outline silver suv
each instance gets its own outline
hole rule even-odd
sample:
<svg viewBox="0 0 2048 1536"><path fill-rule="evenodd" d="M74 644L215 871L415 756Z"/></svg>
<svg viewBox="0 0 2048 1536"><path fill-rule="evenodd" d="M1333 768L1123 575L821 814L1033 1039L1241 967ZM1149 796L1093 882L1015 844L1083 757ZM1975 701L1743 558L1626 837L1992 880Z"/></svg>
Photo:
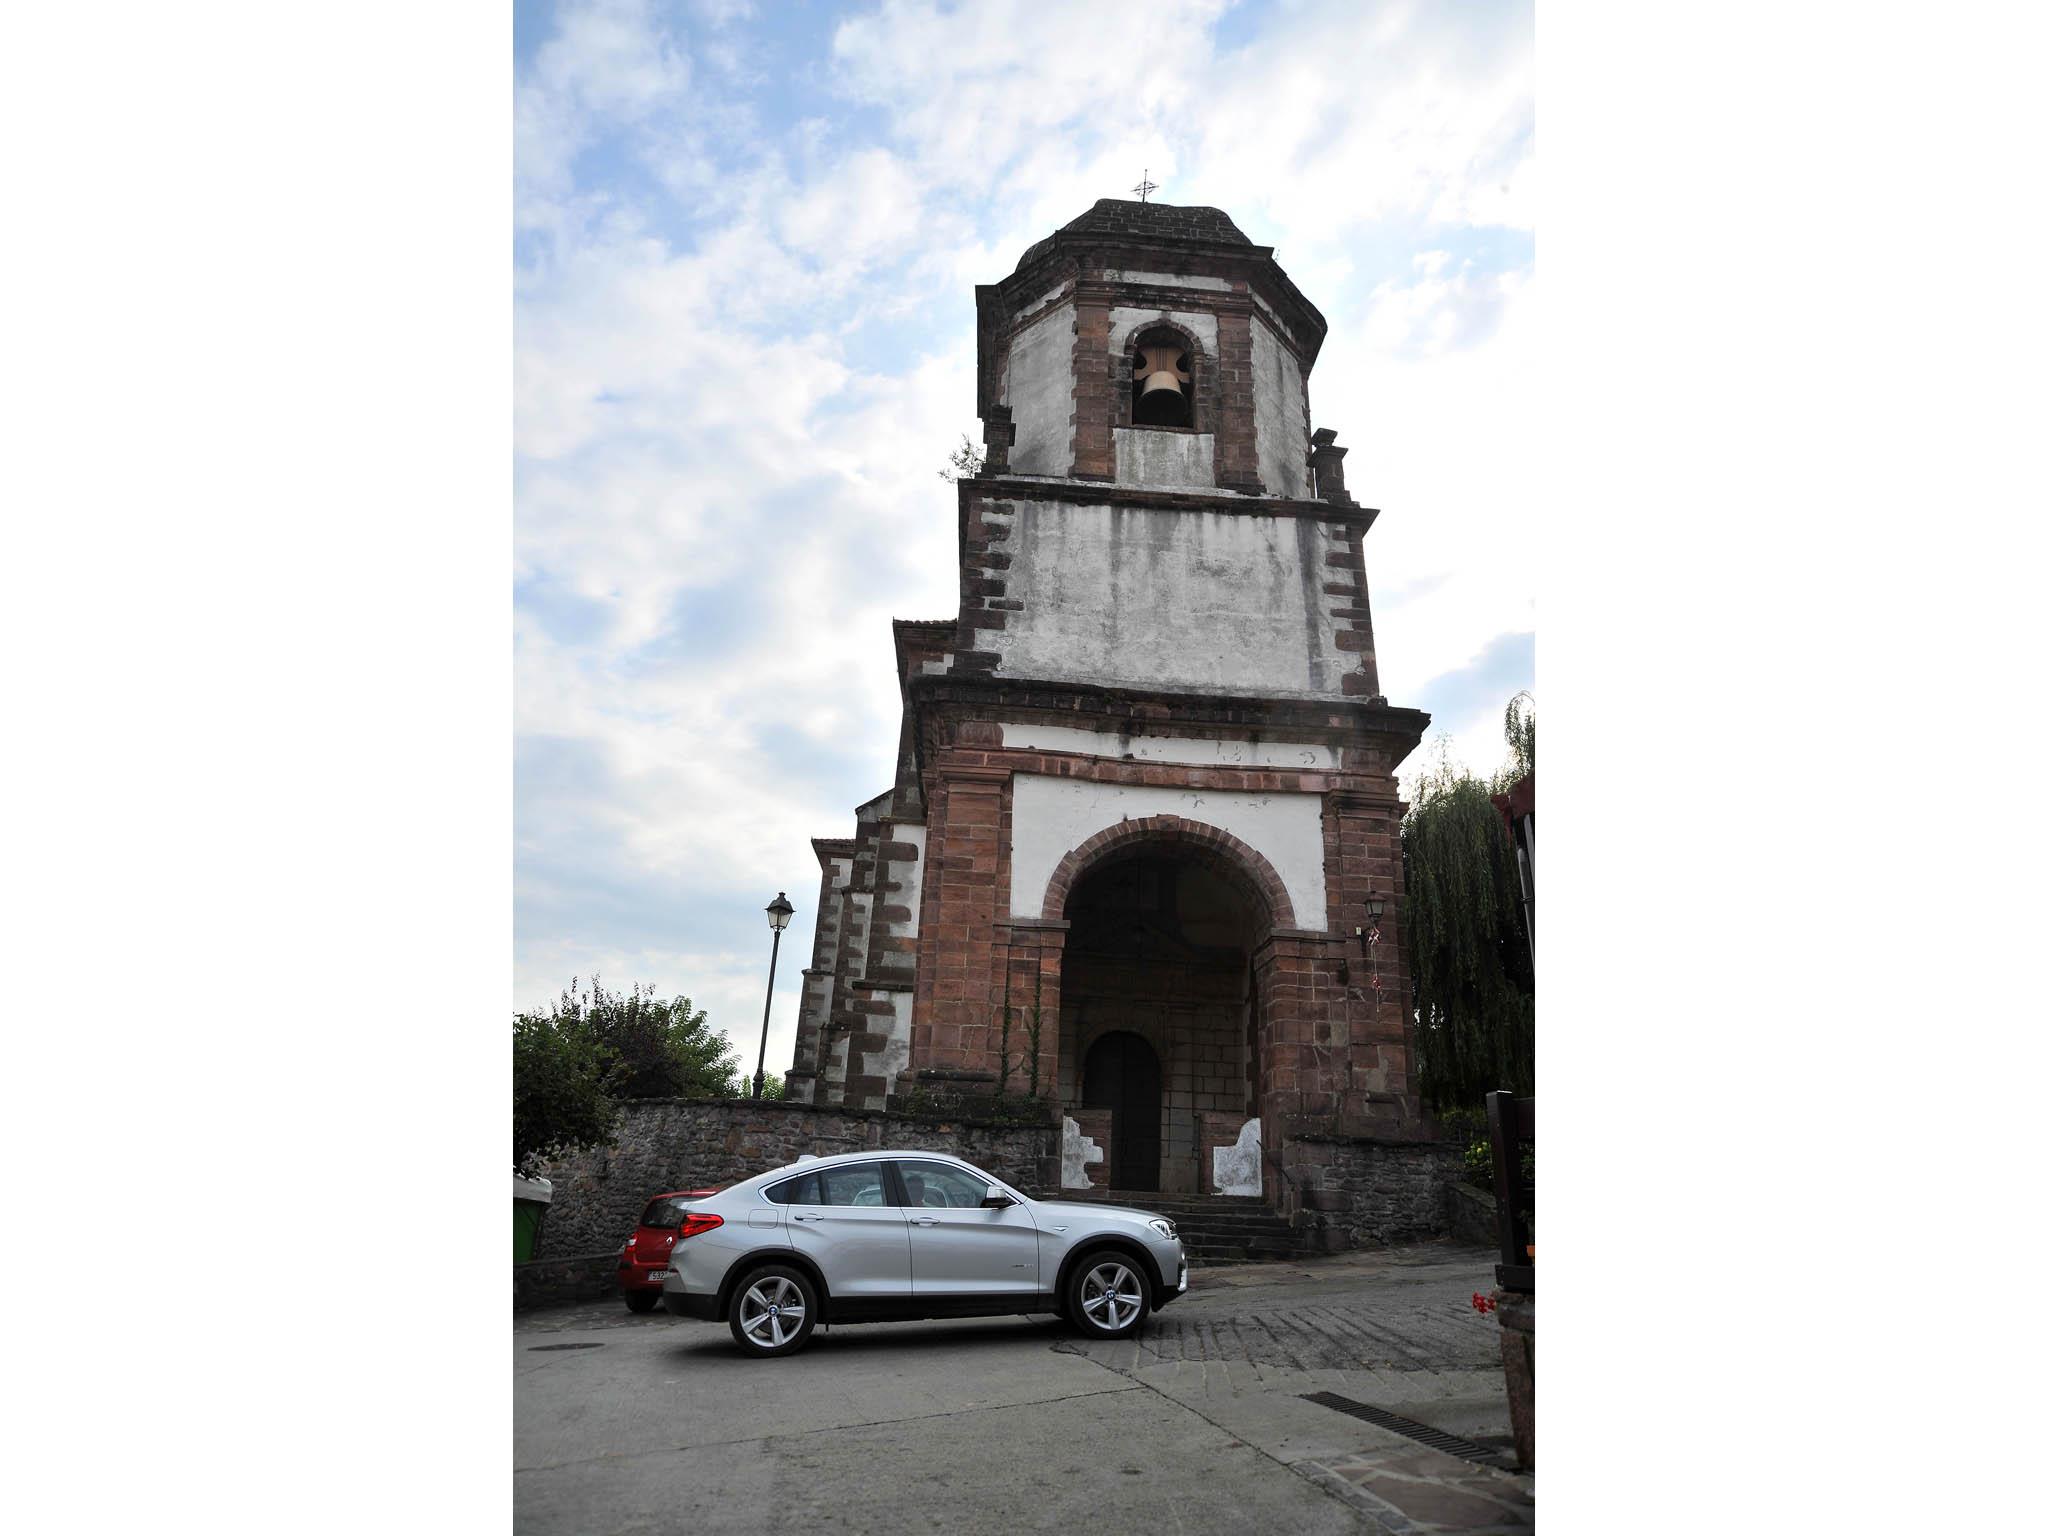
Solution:
<svg viewBox="0 0 2048 1536"><path fill-rule="evenodd" d="M727 1322L742 1351L759 1356L787 1355L803 1347L818 1321L832 1323L1056 1312L1089 1336L1112 1339L1136 1332L1150 1312L1184 1293L1189 1277L1182 1244L1170 1220L1152 1213L1102 1204L1034 1200L958 1158L930 1152L864 1152L802 1161L737 1183L715 1194L687 1201L661 1298L671 1314Z"/></svg>

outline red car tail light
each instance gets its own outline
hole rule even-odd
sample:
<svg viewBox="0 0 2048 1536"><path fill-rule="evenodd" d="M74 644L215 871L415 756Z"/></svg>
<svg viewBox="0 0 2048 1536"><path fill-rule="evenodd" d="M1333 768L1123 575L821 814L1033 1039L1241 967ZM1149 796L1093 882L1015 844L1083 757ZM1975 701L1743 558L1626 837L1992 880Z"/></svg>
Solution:
<svg viewBox="0 0 2048 1536"><path fill-rule="evenodd" d="M688 1238L723 1225L723 1218L715 1214L700 1212L691 1212L686 1214L678 1233L679 1240Z"/></svg>

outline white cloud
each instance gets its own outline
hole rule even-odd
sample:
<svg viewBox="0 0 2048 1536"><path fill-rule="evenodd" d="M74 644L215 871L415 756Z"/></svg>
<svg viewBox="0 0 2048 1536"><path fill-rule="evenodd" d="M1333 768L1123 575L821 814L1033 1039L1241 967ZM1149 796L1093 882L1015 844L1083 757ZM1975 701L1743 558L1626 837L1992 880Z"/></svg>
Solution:
<svg viewBox="0 0 2048 1536"><path fill-rule="evenodd" d="M1207 27L1227 6L1181 5L1173 10L1017 1L954 8L893 3L838 28L833 50L855 95L883 108L925 179L996 189L1024 215L1024 244L1106 195L1119 196L1149 166L1166 202L1209 203L1258 222L1301 263L1320 264L1362 224L1396 217L1528 228L1533 222L1533 34L1528 13L1481 16L1469 8L1336 1L1279 8L1245 46L1219 54Z"/></svg>
<svg viewBox="0 0 2048 1536"><path fill-rule="evenodd" d="M1492 333L1508 306L1530 275L1525 271L1489 272L1476 270L1470 259L1451 271L1449 253L1437 249L1415 257L1416 279L1410 283L1384 281L1373 289L1360 339L1376 362L1390 358L1430 358L1475 345Z"/></svg>
<svg viewBox="0 0 2048 1536"><path fill-rule="evenodd" d="M547 193L564 191L574 157L589 141L600 119L640 122L661 108L676 109L689 85L688 58L662 33L646 0L591 0L560 10L553 34L537 51L532 68L515 87L515 171L526 188Z"/></svg>

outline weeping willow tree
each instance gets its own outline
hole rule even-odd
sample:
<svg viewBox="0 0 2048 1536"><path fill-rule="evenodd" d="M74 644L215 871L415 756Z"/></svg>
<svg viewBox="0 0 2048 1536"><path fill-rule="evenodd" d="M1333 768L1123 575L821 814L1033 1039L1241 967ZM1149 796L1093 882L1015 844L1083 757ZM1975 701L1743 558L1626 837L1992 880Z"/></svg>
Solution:
<svg viewBox="0 0 2048 1536"><path fill-rule="evenodd" d="M1513 841L1492 796L1534 769L1534 712L1526 694L1509 704L1505 725L1510 758L1490 785L1453 760L1442 740L1418 779L1402 830L1407 892L1406 915L1415 1011L1418 1078L1423 1095L1437 1109L1476 1105L1490 1089L1533 1092L1534 985Z"/></svg>

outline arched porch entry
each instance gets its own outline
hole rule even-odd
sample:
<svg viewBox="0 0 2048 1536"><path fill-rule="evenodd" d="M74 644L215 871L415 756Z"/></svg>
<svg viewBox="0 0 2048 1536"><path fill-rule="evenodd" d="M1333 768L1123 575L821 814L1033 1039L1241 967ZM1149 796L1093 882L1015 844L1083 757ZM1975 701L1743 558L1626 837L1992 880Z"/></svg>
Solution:
<svg viewBox="0 0 2048 1536"><path fill-rule="evenodd" d="M1292 926L1292 909L1269 862L1222 830L1166 816L1119 824L1068 854L1049 883L1044 912L1068 921L1060 967L1059 1060L1062 1101L1073 1109L1111 1113L1108 1180L1113 1188L1188 1193L1208 1188L1202 1165L1204 1139L1234 1141L1238 1123L1260 1114L1266 1052L1254 956L1272 928Z"/></svg>

